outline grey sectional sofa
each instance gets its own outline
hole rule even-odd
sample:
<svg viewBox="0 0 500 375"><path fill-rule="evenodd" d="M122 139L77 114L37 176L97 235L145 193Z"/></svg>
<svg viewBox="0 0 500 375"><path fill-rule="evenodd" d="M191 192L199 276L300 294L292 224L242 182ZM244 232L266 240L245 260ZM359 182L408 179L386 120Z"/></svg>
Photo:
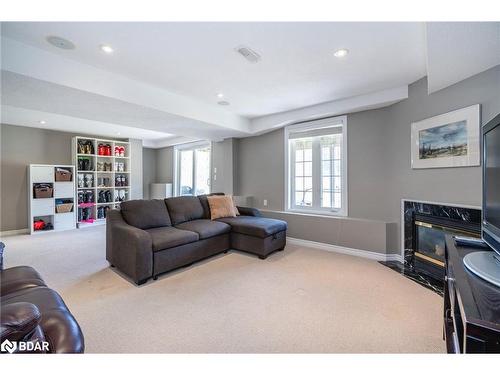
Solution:
<svg viewBox="0 0 500 375"><path fill-rule="evenodd" d="M156 279L158 275L190 264L196 261L233 249L240 250L258 255L263 260L272 252L284 249L286 242L287 223L280 220L263 218L258 210L252 208L238 207L240 213L239 217L210 220L210 210L206 196L184 196L159 200L132 200L121 203L121 210L108 210L107 217L106 240L106 258L112 265L131 278L139 285L151 278Z"/></svg>

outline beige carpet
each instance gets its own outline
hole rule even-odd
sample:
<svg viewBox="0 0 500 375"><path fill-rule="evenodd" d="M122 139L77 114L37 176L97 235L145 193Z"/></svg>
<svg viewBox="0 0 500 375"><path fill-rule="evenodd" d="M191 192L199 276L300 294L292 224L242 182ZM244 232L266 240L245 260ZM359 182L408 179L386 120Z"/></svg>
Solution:
<svg viewBox="0 0 500 375"><path fill-rule="evenodd" d="M108 267L105 257L105 244L104 226L79 230L30 236L6 237L6 266L31 265L39 271L51 287L59 291L82 327L85 336L87 352L101 353L122 352L182 352L223 353L248 352L256 353L303 352L357 353L372 352L444 352L445 346L442 340L442 298L374 261L324 251L289 245L284 251L273 255L264 261L246 254L233 252L163 276L140 287L136 286Z"/></svg>

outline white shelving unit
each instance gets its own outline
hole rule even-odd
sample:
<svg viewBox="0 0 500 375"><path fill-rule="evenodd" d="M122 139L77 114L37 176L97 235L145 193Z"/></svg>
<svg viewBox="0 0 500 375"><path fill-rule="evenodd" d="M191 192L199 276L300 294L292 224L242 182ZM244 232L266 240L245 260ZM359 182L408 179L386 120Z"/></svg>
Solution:
<svg viewBox="0 0 500 375"><path fill-rule="evenodd" d="M76 195L78 203L77 218L78 227L101 224L105 223L106 210L114 208L118 208L121 201L129 200L131 196L130 180L131 166L131 148L128 142L78 136L73 138L72 147L73 162L76 169Z"/></svg>
<svg viewBox="0 0 500 375"><path fill-rule="evenodd" d="M76 228L76 209L75 186L75 167L72 165L49 165L31 164L28 169L29 221L28 225L30 229L31 234L45 233L55 231L67 230ZM71 172L71 181L58 181L56 178L56 170L61 169ZM35 191L41 185L45 186L49 196L41 198L37 198ZM35 230L34 223L42 220L45 224L45 229ZM59 210L63 207L59 205L63 203L67 207L72 204L71 210L60 214Z"/></svg>

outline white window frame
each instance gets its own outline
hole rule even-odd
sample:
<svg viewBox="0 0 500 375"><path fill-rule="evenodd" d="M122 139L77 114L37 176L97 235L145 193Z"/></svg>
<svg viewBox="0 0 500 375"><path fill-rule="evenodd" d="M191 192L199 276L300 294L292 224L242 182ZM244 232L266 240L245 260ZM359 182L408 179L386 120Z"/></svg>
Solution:
<svg viewBox="0 0 500 375"><path fill-rule="evenodd" d="M323 119L304 122L299 123L285 127L284 136L285 164L285 179L284 183L285 189L285 199L284 206L286 211L304 213L325 215L338 216L348 216L348 153L347 130L347 116L338 116ZM292 191L294 183L289 180L292 174L292 169L291 153L289 149L289 138L292 133L331 127L342 126L342 152L341 175L341 188L342 192L341 199L341 209L323 208L318 203L309 208L303 207L297 207L292 204L293 200L293 196ZM313 164L313 175L319 175L321 166L320 163ZM315 200L315 196L314 190L317 190L316 195L320 193L319 187L314 185L313 179L313 203ZM317 173L314 173L315 168Z"/></svg>
<svg viewBox="0 0 500 375"><path fill-rule="evenodd" d="M212 148L211 142L207 141L196 141L198 142L193 142L175 145L173 150L174 154L173 162L174 164L173 168L174 172L174 196L180 196L179 185L180 180L179 157L179 151L194 150L198 148L210 147L210 154L209 177L210 175L209 183L210 193L212 186L212 172L211 174L212 166ZM193 185L195 185L196 161L196 153L193 153L193 158L194 162L193 169ZM192 187L196 190L196 185Z"/></svg>

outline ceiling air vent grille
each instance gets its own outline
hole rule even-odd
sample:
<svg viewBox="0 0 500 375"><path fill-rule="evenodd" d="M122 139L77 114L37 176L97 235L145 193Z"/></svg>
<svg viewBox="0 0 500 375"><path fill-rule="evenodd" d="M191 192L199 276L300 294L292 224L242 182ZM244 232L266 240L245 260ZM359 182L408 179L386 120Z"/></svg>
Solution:
<svg viewBox="0 0 500 375"><path fill-rule="evenodd" d="M248 61L251 63L257 63L261 58L261 56L257 53L251 49L245 46L240 46L234 49Z"/></svg>

